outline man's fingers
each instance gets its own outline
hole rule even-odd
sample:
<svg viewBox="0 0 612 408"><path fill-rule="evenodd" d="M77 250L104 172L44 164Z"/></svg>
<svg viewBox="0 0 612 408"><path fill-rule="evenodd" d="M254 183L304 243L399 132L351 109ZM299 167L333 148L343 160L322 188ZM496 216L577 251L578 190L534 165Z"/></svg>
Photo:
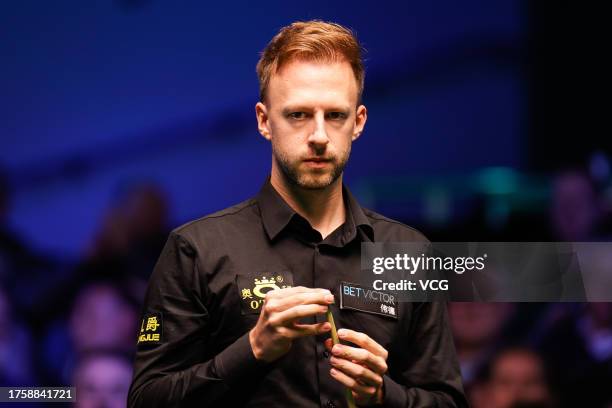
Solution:
<svg viewBox="0 0 612 408"><path fill-rule="evenodd" d="M266 300L271 299L279 299L288 297L293 296L299 293L331 293L328 289L318 288L308 288L305 286L293 286L295 287L288 288L276 289L266 292Z"/></svg>
<svg viewBox="0 0 612 408"><path fill-rule="evenodd" d="M345 359L336 357L331 357L330 362L332 366L341 371L350 377L357 380L366 385L370 385L376 387L382 386L382 377L368 368Z"/></svg>
<svg viewBox="0 0 612 408"><path fill-rule="evenodd" d="M343 340L348 341L357 345L364 349L369 351L375 355L382 357L385 361L388 356L388 351L378 343L364 333L348 329L340 329L338 332L339 339Z"/></svg>
<svg viewBox="0 0 612 408"><path fill-rule="evenodd" d="M313 289L302 286L294 286L296 287L291 287L279 289L271 290L265 293L265 299L267 300L273 298L281 298L299 293L307 292Z"/></svg>
<svg viewBox="0 0 612 408"><path fill-rule="evenodd" d="M387 370L386 360L372 353L368 350L361 348L356 348L338 344L333 346L332 353L334 356L348 360L352 360L359 364L364 364L373 371L381 375L383 375Z"/></svg>
<svg viewBox="0 0 612 408"><path fill-rule="evenodd" d="M294 324L290 329L292 332L292 338L302 337L306 336L322 334L331 331L331 325L325 321L321 323L313 324Z"/></svg>
<svg viewBox="0 0 612 408"><path fill-rule="evenodd" d="M330 371L332 377L357 394L358 394L358 398L362 395L368 397L375 396L377 389L373 386L360 384L358 381L339 370L333 367Z"/></svg>
<svg viewBox="0 0 612 408"><path fill-rule="evenodd" d="M272 313L281 312L297 305L306 304L316 304L327 305L334 302L334 298L330 291L324 290L318 290L313 291L298 292L290 296L280 297L272 297L265 302L264 307L266 313Z"/></svg>
<svg viewBox="0 0 612 408"><path fill-rule="evenodd" d="M298 305L290 308L284 311L272 314L267 321L273 326L278 326L282 325L286 326L298 319L317 315L318 314L323 314L327 311L328 307L324 305L314 304L307 304L303 305Z"/></svg>

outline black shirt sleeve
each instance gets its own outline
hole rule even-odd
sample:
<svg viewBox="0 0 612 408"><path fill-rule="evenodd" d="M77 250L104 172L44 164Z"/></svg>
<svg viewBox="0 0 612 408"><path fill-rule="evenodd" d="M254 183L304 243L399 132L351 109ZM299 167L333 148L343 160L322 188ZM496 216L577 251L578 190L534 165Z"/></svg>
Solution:
<svg viewBox="0 0 612 408"><path fill-rule="evenodd" d="M460 370L457 363L454 345L448 321L446 303L438 301L414 304L412 323L404 331L403 340L394 352L401 357L395 365L389 367L389 373L384 376L384 407L413 407L469 407L463 392Z"/></svg>
<svg viewBox="0 0 612 408"><path fill-rule="evenodd" d="M199 272L197 253L185 237L173 232L169 237L151 276L144 303L144 315L155 315L161 318L161 339L155 342L139 341L134 364L134 374L128 397L128 407L171 407L189 405L196 402L201 406L208 406L231 391L240 379L253 374L266 365L255 359L246 333L211 358L210 351L206 349L207 339L212 331L210 315L206 307L207 287L204 274ZM142 331L146 324L143 320Z"/></svg>

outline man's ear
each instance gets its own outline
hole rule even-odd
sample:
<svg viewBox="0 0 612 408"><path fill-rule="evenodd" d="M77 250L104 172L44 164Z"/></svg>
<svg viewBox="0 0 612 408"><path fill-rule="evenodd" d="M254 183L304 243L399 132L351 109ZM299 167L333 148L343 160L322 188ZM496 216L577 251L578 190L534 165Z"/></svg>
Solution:
<svg viewBox="0 0 612 408"><path fill-rule="evenodd" d="M352 141L354 141L360 136L363 131L365 124L367 120L367 108L363 105L359 105L356 112L355 126L354 131L352 137Z"/></svg>
<svg viewBox="0 0 612 408"><path fill-rule="evenodd" d="M267 108L262 102L258 102L255 106L256 115L258 126L258 131L265 139L270 140L270 133Z"/></svg>

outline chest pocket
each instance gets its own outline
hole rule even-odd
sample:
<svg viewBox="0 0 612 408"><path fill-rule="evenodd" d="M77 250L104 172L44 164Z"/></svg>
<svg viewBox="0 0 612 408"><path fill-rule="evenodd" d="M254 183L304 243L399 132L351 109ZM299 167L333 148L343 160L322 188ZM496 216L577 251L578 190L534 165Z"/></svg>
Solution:
<svg viewBox="0 0 612 408"><path fill-rule="evenodd" d="M239 298L241 311L241 315L259 315L263 304L266 293L272 290L294 287L293 280L293 274L288 270L282 270L280 271L266 272L250 274L237 274L235 280Z"/></svg>

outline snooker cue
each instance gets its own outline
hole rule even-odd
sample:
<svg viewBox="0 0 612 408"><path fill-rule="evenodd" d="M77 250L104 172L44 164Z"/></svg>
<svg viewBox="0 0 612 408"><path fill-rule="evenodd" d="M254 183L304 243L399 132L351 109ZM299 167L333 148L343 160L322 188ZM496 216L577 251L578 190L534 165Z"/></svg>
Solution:
<svg viewBox="0 0 612 408"><path fill-rule="evenodd" d="M326 313L327 320L331 326L331 335L333 346L340 343L336 328L333 317L333 315L329 307ZM351 390L345 387L345 392L348 408L356 408L356 406Z"/></svg>

